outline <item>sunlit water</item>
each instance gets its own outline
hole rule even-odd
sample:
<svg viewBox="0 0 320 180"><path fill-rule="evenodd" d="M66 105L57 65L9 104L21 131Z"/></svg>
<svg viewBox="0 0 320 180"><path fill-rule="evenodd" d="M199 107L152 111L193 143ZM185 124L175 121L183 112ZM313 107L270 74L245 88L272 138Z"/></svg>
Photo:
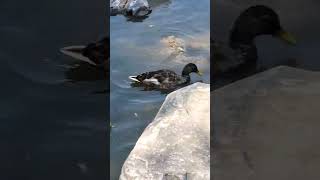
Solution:
<svg viewBox="0 0 320 180"><path fill-rule="evenodd" d="M198 68L206 74L200 78L196 75L191 76L193 82L201 80L208 83L209 81L209 61L210 11L210 0L204 0L202 1L192 0L185 1L181 0L164 0L160 1L154 0L150 0L153 10L149 17L141 22L132 22L128 21L122 16L110 17L111 63L110 62L111 83L111 95L110 99L111 103L111 120L113 127L111 133L111 180L118 179L122 165L131 150L144 129L154 118L166 96L166 95L156 91L144 91L140 88L132 88L128 79L128 75L133 75L153 70L157 70L165 68L173 70L180 74L184 66L189 62L194 62L200 67ZM171 57L166 48L161 42L162 39L171 35L183 39L186 43L199 45L202 48L187 48L183 58Z"/></svg>
<svg viewBox="0 0 320 180"><path fill-rule="evenodd" d="M5 0L0 2L1 9L0 14L0 63L1 95L0 110L0 141L1 145L0 156L1 162L0 169L0 179L31 179L35 180L68 179L106 179L107 154L106 143L107 139L106 130L106 99L104 94L97 94L91 93L104 88L105 81L98 81L67 83L63 83L67 78L64 74L69 70L64 66L77 61L58 52L61 47L72 45L85 44L98 39L106 34L105 1L91 2L80 0L36 1L9 1Z"/></svg>

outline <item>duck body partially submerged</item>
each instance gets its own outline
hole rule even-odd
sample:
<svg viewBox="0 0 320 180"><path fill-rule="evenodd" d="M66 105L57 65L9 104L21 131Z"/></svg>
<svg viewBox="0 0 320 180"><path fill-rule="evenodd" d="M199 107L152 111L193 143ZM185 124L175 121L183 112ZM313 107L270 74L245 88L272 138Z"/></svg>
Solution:
<svg viewBox="0 0 320 180"><path fill-rule="evenodd" d="M109 44L109 39L110 38L106 37L96 42L90 43L86 45L68 46L60 49L60 52L72 58L77 61L70 61L65 72L65 81L73 83L78 82L104 81L108 83L106 83L106 88L109 89L109 82L104 80L109 79L109 59L110 55Z"/></svg>
<svg viewBox="0 0 320 180"><path fill-rule="evenodd" d="M71 46L65 47L60 50L62 53L72 57L75 59L88 63L88 65L90 65L102 70L102 71L106 71L105 72L106 77L109 71L109 65L110 51L109 46L110 42L108 37L106 37L94 43L89 43L88 45L84 46Z"/></svg>
<svg viewBox="0 0 320 180"><path fill-rule="evenodd" d="M173 71L165 69L163 70L161 70L143 73L137 76L129 76L129 78L135 82L143 84L145 86L159 87L161 89L166 88L170 88L177 85L181 85L187 83L187 79L179 76Z"/></svg>
<svg viewBox="0 0 320 180"><path fill-rule="evenodd" d="M196 73L200 75L202 75L201 74L196 65L192 63L188 63L184 68L181 75L176 74L174 71L165 69L161 70L154 71L148 72L143 73L136 76L129 76L129 78L133 81L132 85L135 86L140 86L145 87L145 90L169 90L174 89L180 86L186 85L186 84L190 83L191 79L190 77L190 73Z"/></svg>

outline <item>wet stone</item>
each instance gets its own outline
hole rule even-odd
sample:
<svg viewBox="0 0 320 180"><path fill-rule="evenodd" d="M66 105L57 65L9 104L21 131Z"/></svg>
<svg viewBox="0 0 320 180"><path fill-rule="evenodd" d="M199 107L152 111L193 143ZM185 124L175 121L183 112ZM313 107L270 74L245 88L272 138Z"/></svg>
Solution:
<svg viewBox="0 0 320 180"><path fill-rule="evenodd" d="M132 17L142 17L146 16L152 12L151 8L147 0L110 0L110 15L112 16L116 15L121 14Z"/></svg>
<svg viewBox="0 0 320 180"><path fill-rule="evenodd" d="M149 124L142 134L122 167L121 180L130 180L134 179L145 180L157 180L161 179L166 180L210 180L210 88L210 84L196 83L173 92L168 95L153 122Z"/></svg>

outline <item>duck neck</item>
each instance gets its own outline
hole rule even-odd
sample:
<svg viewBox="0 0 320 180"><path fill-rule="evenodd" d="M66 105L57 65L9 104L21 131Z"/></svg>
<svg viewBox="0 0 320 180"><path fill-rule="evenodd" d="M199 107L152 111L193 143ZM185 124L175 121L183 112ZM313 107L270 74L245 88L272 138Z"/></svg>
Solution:
<svg viewBox="0 0 320 180"><path fill-rule="evenodd" d="M235 27L231 29L229 40L229 44L231 47L236 44L249 44L253 45L254 44L254 40L257 35L257 34L251 32L245 29L244 30L240 28Z"/></svg>
<svg viewBox="0 0 320 180"><path fill-rule="evenodd" d="M189 83L191 81L190 74L191 73L189 73L184 70L182 72L182 77L185 78L186 82L184 83Z"/></svg>
<svg viewBox="0 0 320 180"><path fill-rule="evenodd" d="M254 44L255 35L253 35L249 33L240 33L235 30L234 29L231 33L229 41L229 46L239 54L241 58L244 58L246 62L256 62L258 57L257 56L257 49L255 43Z"/></svg>

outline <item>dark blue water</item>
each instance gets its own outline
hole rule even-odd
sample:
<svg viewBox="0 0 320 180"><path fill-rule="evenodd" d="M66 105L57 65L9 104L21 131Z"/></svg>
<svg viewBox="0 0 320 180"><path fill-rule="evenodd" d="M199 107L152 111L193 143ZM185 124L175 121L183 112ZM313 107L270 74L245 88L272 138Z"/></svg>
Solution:
<svg viewBox="0 0 320 180"><path fill-rule="evenodd" d="M198 66L200 70L204 72L204 77L199 77L196 75L192 75L192 81L201 80L208 83L210 80L209 58L210 16L210 1L206 0L202 1L192 0L185 1L181 0L150 0L153 10L149 17L142 22L132 22L128 21L122 16L110 17L110 37L111 45L110 66L111 80L110 85L111 89L110 100L111 106L110 113L113 126L111 134L111 180L118 179L122 165L144 129L154 118L166 96L166 95L156 91L144 91L140 88L131 88L128 76L142 73L147 71L163 69L164 68L173 70L180 74L184 66L190 62L195 62ZM162 43L169 35L183 40L193 48L187 48L183 57L171 57L167 47Z"/></svg>
<svg viewBox="0 0 320 180"><path fill-rule="evenodd" d="M61 0L53 1L42 1L38 0L28 1L2 0L0 4L0 63L1 96L0 107L0 158L1 162L0 169L0 180L15 179L40 179L106 179L107 155L106 143L108 136L106 132L107 123L106 104L106 95L91 93L105 88L105 81L76 81L72 83L65 82L68 69L66 65L77 63L72 59L59 53L59 49L65 46L86 44L98 39L107 33L105 10L106 12L105 1Z"/></svg>

